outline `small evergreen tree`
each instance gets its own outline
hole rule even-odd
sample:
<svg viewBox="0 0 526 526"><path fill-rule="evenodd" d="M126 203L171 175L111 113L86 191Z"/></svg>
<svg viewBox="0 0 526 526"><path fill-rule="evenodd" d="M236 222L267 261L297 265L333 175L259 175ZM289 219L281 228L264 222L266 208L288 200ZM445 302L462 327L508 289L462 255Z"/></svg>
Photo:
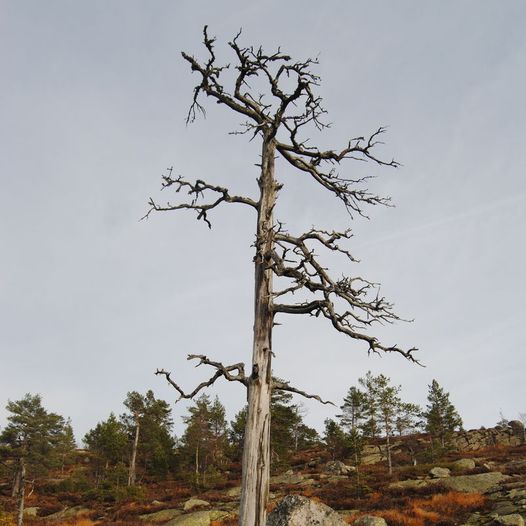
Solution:
<svg viewBox="0 0 526 526"><path fill-rule="evenodd" d="M62 472L63 474L66 464L73 462L73 456L77 446L73 430L69 417L65 422L62 433L61 433L57 442L56 450L60 463L61 474Z"/></svg>
<svg viewBox="0 0 526 526"><path fill-rule="evenodd" d="M271 457L274 468L287 465L293 452L313 446L319 442L319 436L315 429L311 428L304 423L302 406L292 403L292 394L276 390L271 393L271 422L270 426L271 446ZM244 438L247 406L237 413L234 420L230 424L229 437L234 451L233 458L239 461ZM279 378L274 380L282 382Z"/></svg>
<svg viewBox="0 0 526 526"><path fill-rule="evenodd" d="M400 396L401 386L394 386L390 385L390 378L381 374L374 379L374 395L375 396L379 422L386 440L386 450L388 465L388 469L390 476L392 473L391 439L394 433L396 423L402 404Z"/></svg>
<svg viewBox="0 0 526 526"><path fill-rule="evenodd" d="M128 393L124 403L129 412L122 415L121 419L126 428L132 445L129 465L128 486L134 486L136 479L136 465L138 456L146 472L151 475L165 475L173 464L174 458L174 441L171 435L171 430L173 423L171 416L171 408L166 401L155 398L154 393L149 389L144 395L134 391Z"/></svg>
<svg viewBox="0 0 526 526"><path fill-rule="evenodd" d="M401 436L412 433L422 426L421 416L422 418L422 410L420 406L416 404L401 402L395 422L395 427L400 437Z"/></svg>
<svg viewBox="0 0 526 526"><path fill-rule="evenodd" d="M324 422L325 426L323 440L325 443L327 450L331 456L332 460L341 459L347 456L349 449L349 444L348 437L338 423L332 419L326 419Z"/></svg>
<svg viewBox="0 0 526 526"><path fill-rule="evenodd" d="M125 425L111 412L108 419L99 423L92 429L88 431L84 437L83 441L87 448L94 456L95 479L96 477L97 486L111 471L124 464L128 458L129 444L128 434Z"/></svg>
<svg viewBox="0 0 526 526"><path fill-rule="evenodd" d="M363 420L359 427L365 437L375 438L379 435L380 431L378 420L378 411L375 387L375 379L371 371L368 371L365 377L357 379L363 390L362 410Z"/></svg>
<svg viewBox="0 0 526 526"><path fill-rule="evenodd" d="M385 438L385 444L389 473L392 474L392 467L391 440L396 430L401 433L416 425L416 417L420 412L420 408L414 404L406 403L402 401L400 396L401 386L394 386L390 384L390 378L382 374L375 376L369 371L365 377L358 380L364 389L364 398L363 413L365 417L365 421L361 426L364 435L374 438L382 434Z"/></svg>
<svg viewBox="0 0 526 526"><path fill-rule="evenodd" d="M18 503L17 526L22 525L25 500L25 483L28 476L34 477L45 474L50 468L57 467L60 461L60 445L66 443L66 436L69 432L68 425L63 417L55 413L50 413L43 407L40 395L26 394L23 399L16 401L9 401L6 408L9 413L7 420L7 425L0 434L0 450L2 457L12 459L16 467L13 475L12 496L17 497Z"/></svg>
<svg viewBox="0 0 526 526"><path fill-rule="evenodd" d="M240 461L242 456L242 452L244 437L246 423L247 407L245 406L235 415L234 419L230 423L230 427L228 433L229 440L231 448L231 458L236 461Z"/></svg>
<svg viewBox="0 0 526 526"><path fill-rule="evenodd" d="M449 393L445 392L434 378L429 388L426 410L423 414L425 421L425 430L431 434L432 440L439 440L441 446L445 447L447 441L456 430L462 428L462 419L449 399Z"/></svg>
<svg viewBox="0 0 526 526"><path fill-rule="evenodd" d="M181 445L180 450L182 461L181 467L192 467L194 473L193 482L198 487L206 485L208 478L219 468L223 467L227 458L227 427L225 417L225 409L217 397L212 404L210 397L204 394L195 401L195 405L189 408L189 414L183 418L186 428L181 439Z"/></svg>
<svg viewBox="0 0 526 526"><path fill-rule="evenodd" d="M350 451L349 453L354 457L355 466L359 466L364 443L363 436L360 427L365 419L366 405L366 394L353 385L349 390L342 406L341 405L342 414L338 416L342 428L346 430L348 436L348 440Z"/></svg>

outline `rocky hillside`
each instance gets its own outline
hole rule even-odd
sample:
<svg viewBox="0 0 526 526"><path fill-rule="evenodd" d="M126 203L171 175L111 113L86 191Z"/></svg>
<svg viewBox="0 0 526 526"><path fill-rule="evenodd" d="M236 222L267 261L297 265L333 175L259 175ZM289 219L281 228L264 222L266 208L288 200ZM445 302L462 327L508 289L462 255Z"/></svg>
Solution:
<svg viewBox="0 0 526 526"><path fill-rule="evenodd" d="M272 476L269 526L328 525L354 524L358 526L421 526L486 525L523 526L526 515L526 444L520 430L509 427L461 432L453 439L458 448L434 459L429 458L429 439L424 436L404 437L395 443L394 470L392 475L387 474L382 444L368 444L363 464L357 469L351 466L349 460L339 461L328 460L326 452L317 449L295 460L291 470ZM240 492L238 471L224 472L223 478L213 488L199 491L176 481L138 488L136 495L106 501L102 493L44 492L35 491L27 500L26 525L89 526L95 525L136 526L161 525L172 526L235 525ZM0 500L0 510L12 511L13 504L6 492ZM10 513L0 513L0 526L12 525Z"/></svg>

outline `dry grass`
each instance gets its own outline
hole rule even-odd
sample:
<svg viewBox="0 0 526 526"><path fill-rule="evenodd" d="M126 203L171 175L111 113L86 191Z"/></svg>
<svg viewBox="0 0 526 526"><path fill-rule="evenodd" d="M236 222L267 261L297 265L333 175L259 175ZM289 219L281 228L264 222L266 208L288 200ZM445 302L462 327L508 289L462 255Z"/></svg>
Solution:
<svg viewBox="0 0 526 526"><path fill-rule="evenodd" d="M469 513L484 508L487 499L482 495L478 494L469 494L453 492L449 492L444 494L439 494L426 498L418 498L409 500L404 507L379 510L373 514L384 518L390 526L426 526L456 524ZM352 516L347 519L347 523L351 524L359 517L368 513L361 513Z"/></svg>
<svg viewBox="0 0 526 526"><path fill-rule="evenodd" d="M34 522L32 521L27 525L31 524L35 524L43 525L52 524L55 526L95 526L100 524L100 522L94 521L86 517L76 517L78 518L73 518L56 521L51 522L49 521L42 521ZM28 521L24 521L25 523Z"/></svg>
<svg viewBox="0 0 526 526"><path fill-rule="evenodd" d="M239 520L237 516L235 517L229 517L224 519L218 520L214 520L210 522L210 526L237 526Z"/></svg>

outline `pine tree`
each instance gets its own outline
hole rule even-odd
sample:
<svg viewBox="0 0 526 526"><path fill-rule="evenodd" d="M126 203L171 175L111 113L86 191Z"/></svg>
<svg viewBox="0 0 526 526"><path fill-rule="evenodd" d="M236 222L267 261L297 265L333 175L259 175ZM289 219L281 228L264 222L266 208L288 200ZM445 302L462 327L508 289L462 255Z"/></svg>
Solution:
<svg viewBox="0 0 526 526"><path fill-rule="evenodd" d="M364 442L362 433L360 430L360 426L365 418L365 414L366 394L353 385L349 390L347 395L344 399L344 403L341 407L342 415L337 415L340 420L341 427L347 431L350 453L354 457L355 467L359 465Z"/></svg>
<svg viewBox="0 0 526 526"><path fill-rule="evenodd" d="M135 391L128 393L124 403L129 412L122 415L121 419L127 429L132 445L129 465L128 486L134 486L136 479L136 465L138 456L140 456L142 464L148 474L165 475L173 463L174 443L171 433L173 422L171 418L171 408L165 400L156 399L153 392L149 389L144 396Z"/></svg>
<svg viewBox="0 0 526 526"><path fill-rule="evenodd" d="M124 425L113 413L110 413L108 419L99 423L92 429L87 432L83 440L88 450L95 455L96 476L97 480L109 469L125 462L128 456L128 434Z"/></svg>
<svg viewBox="0 0 526 526"><path fill-rule="evenodd" d="M56 447L56 451L59 458L61 472L63 474L66 464L73 461L73 456L77 446L70 418L68 418L63 426L63 430L59 437Z"/></svg>
<svg viewBox="0 0 526 526"><path fill-rule="evenodd" d="M9 401L5 409L10 413L7 419L8 423L0 435L0 449L2 456L14 459L16 467L13 478L12 495L17 497L18 503L17 526L22 525L25 500L25 485L27 477L45 474L49 469L58 465L60 445L65 442L65 436L68 432L66 422L63 417L55 413L50 413L43 407L40 395L26 394L23 399L16 401Z"/></svg>
<svg viewBox="0 0 526 526"><path fill-rule="evenodd" d="M182 458L182 466L192 467L194 473L193 482L198 487L205 486L208 478L224 465L227 455L227 427L225 417L225 409L217 397L212 404L209 397L203 394L195 401L195 405L189 408L189 414L182 419L187 426L181 439L180 451Z"/></svg>
<svg viewBox="0 0 526 526"><path fill-rule="evenodd" d="M338 415L342 427L350 432L358 428L359 425L364 418L365 394L353 385L349 390L342 406L341 405L342 414Z"/></svg>
<svg viewBox="0 0 526 526"><path fill-rule="evenodd" d="M390 378L381 374L375 378L374 385L374 392L378 412L379 422L386 440L386 449L388 464L388 469L390 476L392 473L391 439L394 433L396 422L402 403L400 396L401 386L394 386L390 385Z"/></svg>
<svg viewBox="0 0 526 526"><path fill-rule="evenodd" d="M434 378L429 388L426 410L423 414L425 418L425 428L427 432L431 434L432 438L439 440L442 447L445 447L448 440L455 430L462 428L462 419L449 399L449 393L445 392Z"/></svg>
<svg viewBox="0 0 526 526"><path fill-rule="evenodd" d="M391 440L396 429L400 433L412 426L416 426L416 417L420 412L420 408L414 404L403 402L400 396L401 386L394 386L390 384L390 378L382 374L375 376L369 371L365 377L359 379L359 383L364 389L364 399L363 412L365 421L361 426L364 435L374 438L382 434L385 438L385 444L389 473L392 474Z"/></svg>
<svg viewBox="0 0 526 526"><path fill-rule="evenodd" d="M230 427L228 433L229 440L231 448L231 458L236 461L240 461L241 460L244 437L246 424L247 406L245 406L235 415L234 419L230 423Z"/></svg>
<svg viewBox="0 0 526 526"><path fill-rule="evenodd" d="M345 457L349 450L349 442L347 436L337 422L331 419L327 419L324 421L325 427L323 441L325 442L327 450L330 453L332 460L341 459Z"/></svg>
<svg viewBox="0 0 526 526"><path fill-rule="evenodd" d="M402 436L413 432L422 426L421 415L422 417L422 410L420 406L416 404L402 402L400 405L397 417L396 416L395 427L399 435Z"/></svg>
<svg viewBox="0 0 526 526"><path fill-rule="evenodd" d="M319 437L316 430L306 425L303 420L303 413L301 405L292 404L292 394L281 391L273 391L271 395L271 421L270 426L271 448L271 456L274 468L287 465L293 452L313 446L319 442ZM240 450L243 444L245 430L247 406L237 413L234 420L230 424L229 436L234 452L233 458L239 460ZM273 380L283 382L276 378Z"/></svg>
<svg viewBox="0 0 526 526"><path fill-rule="evenodd" d="M363 389L363 407L362 411L363 417L363 421L359 426L362 432L365 437L375 438L379 435L378 410L375 389L375 379L371 371L368 371L365 377L358 379L358 382Z"/></svg>

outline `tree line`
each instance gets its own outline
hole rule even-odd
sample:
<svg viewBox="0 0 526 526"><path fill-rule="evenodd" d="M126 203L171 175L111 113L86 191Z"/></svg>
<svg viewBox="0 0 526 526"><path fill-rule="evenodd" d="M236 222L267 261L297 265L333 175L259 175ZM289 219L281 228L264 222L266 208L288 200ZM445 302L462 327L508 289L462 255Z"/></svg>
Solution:
<svg viewBox="0 0 526 526"><path fill-rule="evenodd" d="M227 422L225 408L217 396L213 399L204 394L196 399L183 418L184 430L179 438L173 434L172 408L166 401L156 398L152 390L143 394L133 391L128 393L123 403L124 411L119 415L111 413L83 436L83 451L77 448L70 420L44 409L41 396L28 394L21 400L7 402L7 425L0 431L0 447L2 475L11 479L12 497L18 496L23 503L24 490L33 486L35 480L53 470L63 472L80 459L88 466L88 480L77 481L80 486L90 485L96 488L128 487L168 477L178 477L198 487L205 487L217 481L223 472L240 462L246 424L247 407L242 408L231 422ZM434 379L429 388L426 408L401 400L401 385L393 385L387 376L368 373L355 386L351 386L341 405L341 413L334 419L325 419L325 428L321 436L304 422L305 411L301 405L294 403L292 393L274 390L271 399L271 456L274 469L286 467L295 453L317 447L323 447L333 459L349 459L359 466L365 441L378 441L383 444L389 471L392 471L391 444L394 436L424 431L432 436L433 447L445 447L453 432L462 427L462 419L449 399L449 395Z"/></svg>

